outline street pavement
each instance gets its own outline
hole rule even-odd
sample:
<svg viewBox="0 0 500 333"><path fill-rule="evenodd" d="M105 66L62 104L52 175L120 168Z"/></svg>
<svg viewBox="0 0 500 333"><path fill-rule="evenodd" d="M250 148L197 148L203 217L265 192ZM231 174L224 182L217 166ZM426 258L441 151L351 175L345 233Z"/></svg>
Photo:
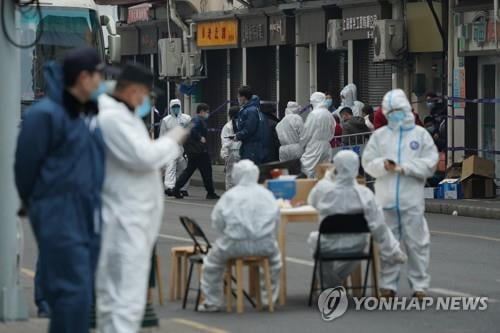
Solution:
<svg viewBox="0 0 500 333"><path fill-rule="evenodd" d="M427 215L431 232L431 258L430 271L432 279L430 292L432 296L489 296L488 310L481 312L466 312L462 311L446 312L433 310L404 312L356 311L351 306L344 316L331 322L323 321L316 305L310 308L306 305L312 270L312 262L306 243L307 235L318 226L311 224L293 224L288 227L287 257L288 263L288 302L286 306L277 309L275 313L257 312L248 305L244 314L229 313L205 314L193 312L195 292L190 295L190 302L186 310L182 310L181 302L167 302L169 255L171 247L190 244L187 234L179 222L179 216L185 215L193 218L199 222L212 241L218 235L210 228L210 213L214 203L204 200L205 194L201 188L191 188L192 196L183 200L166 199L166 212L158 244L165 295L165 304L160 307L155 290L155 305L158 316L163 320L157 332L239 332L325 332L329 331L344 332L416 332L464 333L469 332L500 332L500 221L448 215ZM25 250L22 262L23 267L21 280L30 306L30 316L35 318L36 310L32 301L33 285L33 272L36 261L36 247L29 226L25 225ZM0 324L0 333L35 332L45 332L47 320L33 319L26 323ZM410 296L405 270L402 271L400 296Z"/></svg>

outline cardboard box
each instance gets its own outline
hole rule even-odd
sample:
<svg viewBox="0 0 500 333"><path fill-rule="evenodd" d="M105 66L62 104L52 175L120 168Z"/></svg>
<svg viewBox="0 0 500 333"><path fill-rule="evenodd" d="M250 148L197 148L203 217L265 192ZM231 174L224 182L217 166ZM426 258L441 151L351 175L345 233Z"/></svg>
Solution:
<svg viewBox="0 0 500 333"><path fill-rule="evenodd" d="M323 179L326 172L327 171L330 169L334 168L334 165L331 163L324 163L316 166L315 170L316 174L316 178L319 180Z"/></svg>
<svg viewBox="0 0 500 333"><path fill-rule="evenodd" d="M470 177L462 182L463 194L464 199L472 199L495 198L496 196L496 186L493 180L488 178L480 177Z"/></svg>
<svg viewBox="0 0 500 333"><path fill-rule="evenodd" d="M460 183L460 179L445 179L440 182L438 188L436 196L437 199L455 200L463 198L462 191L462 184Z"/></svg>
<svg viewBox="0 0 500 333"><path fill-rule="evenodd" d="M316 185L317 181L318 180L312 179L296 179L296 193L295 197L291 200L292 205L295 206L299 205L306 204L309 194L314 186Z"/></svg>
<svg viewBox="0 0 500 333"><path fill-rule="evenodd" d="M456 162L458 163L454 163L447 169L446 174L446 178L450 179L451 178L460 178L462 175L462 163L460 162Z"/></svg>
<svg viewBox="0 0 500 333"><path fill-rule="evenodd" d="M470 177L474 176L478 176L491 179L495 178L495 165L492 161L476 156L472 156L463 161L462 168L461 179L463 181Z"/></svg>
<svg viewBox="0 0 500 333"><path fill-rule="evenodd" d="M436 188L430 187L425 187L424 190L424 198L427 199L434 199L436 190Z"/></svg>

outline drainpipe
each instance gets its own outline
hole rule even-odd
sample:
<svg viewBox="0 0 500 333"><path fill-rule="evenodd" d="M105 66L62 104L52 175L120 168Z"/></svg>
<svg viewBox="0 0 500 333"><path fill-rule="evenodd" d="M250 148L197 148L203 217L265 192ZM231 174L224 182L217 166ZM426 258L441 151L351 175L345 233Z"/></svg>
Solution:
<svg viewBox="0 0 500 333"><path fill-rule="evenodd" d="M185 24L179 15L176 8L176 0L169 0L168 4L169 8L170 19L182 30L183 51L186 56L182 56L182 68L186 70L189 65L188 57L190 53L190 46L188 42L188 38L192 38L192 33L190 30L191 27ZM191 96L185 97L183 101L187 109L185 108L184 112L191 115Z"/></svg>
<svg viewBox="0 0 500 333"><path fill-rule="evenodd" d="M454 39L455 33L453 16L454 6L454 0L449 0L448 17L448 45L447 58L448 62L447 89L447 96L453 96L454 88L453 90L454 78L453 71L455 59L455 51ZM448 101L448 105L447 112L451 118L451 133L449 127L448 132L448 142L451 142L452 151L451 152L451 163L455 163L455 110L453 101Z"/></svg>

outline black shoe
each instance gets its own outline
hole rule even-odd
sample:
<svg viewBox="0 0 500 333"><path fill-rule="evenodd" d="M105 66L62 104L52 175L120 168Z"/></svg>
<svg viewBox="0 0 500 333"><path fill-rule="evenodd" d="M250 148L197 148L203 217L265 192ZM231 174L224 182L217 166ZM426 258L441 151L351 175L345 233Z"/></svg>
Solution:
<svg viewBox="0 0 500 333"><path fill-rule="evenodd" d="M184 190L185 191L180 191L181 194L185 197L189 197L189 195L188 191Z"/></svg>
<svg viewBox="0 0 500 333"><path fill-rule="evenodd" d="M173 197L174 196L174 192L173 189L166 189L165 191L165 195L169 197Z"/></svg>
<svg viewBox="0 0 500 333"><path fill-rule="evenodd" d="M179 190L175 190L174 188L173 192L173 196L177 199L183 199L184 197L180 191Z"/></svg>
<svg viewBox="0 0 500 333"><path fill-rule="evenodd" d="M50 318L50 314L49 311L43 310L38 310L37 316L39 317L37 318Z"/></svg>
<svg viewBox="0 0 500 333"><path fill-rule="evenodd" d="M212 194L207 194L206 199L211 200L216 200L220 198L220 196L219 196L215 193L210 193Z"/></svg>

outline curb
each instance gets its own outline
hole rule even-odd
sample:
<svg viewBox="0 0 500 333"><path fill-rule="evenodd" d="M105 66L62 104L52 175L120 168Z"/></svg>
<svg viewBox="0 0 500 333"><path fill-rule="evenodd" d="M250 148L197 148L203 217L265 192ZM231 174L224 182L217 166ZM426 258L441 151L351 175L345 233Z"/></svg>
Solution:
<svg viewBox="0 0 500 333"><path fill-rule="evenodd" d="M498 208L487 207L475 205L458 201L456 203L452 201L448 202L438 202L428 199L425 204L425 212L435 214L451 215L456 210L459 216L476 218L493 219L500 220L500 200ZM225 185L224 181L214 181L214 186L216 190L223 191L225 190ZM201 179L192 178L191 181L191 186L203 187L203 183Z"/></svg>
<svg viewBox="0 0 500 333"><path fill-rule="evenodd" d="M496 219L500 220L500 208L496 208L484 207L461 203L448 203L434 202L426 200L426 213L430 213L450 215L457 210L458 216L491 219Z"/></svg>

